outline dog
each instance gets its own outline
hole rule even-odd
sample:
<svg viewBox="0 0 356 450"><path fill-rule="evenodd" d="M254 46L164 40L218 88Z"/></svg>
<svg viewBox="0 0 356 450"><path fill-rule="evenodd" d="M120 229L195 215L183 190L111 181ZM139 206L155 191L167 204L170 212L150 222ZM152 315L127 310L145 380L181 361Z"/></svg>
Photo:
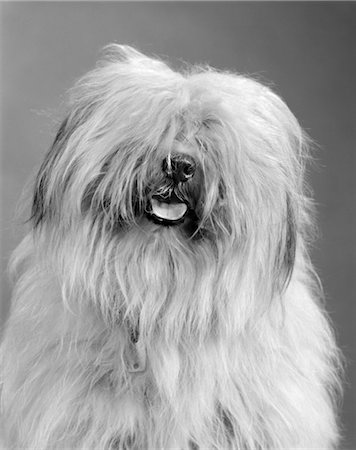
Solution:
<svg viewBox="0 0 356 450"><path fill-rule="evenodd" d="M289 109L273 89L250 77L196 65L177 72L162 60L144 55L131 47L111 44L95 68L79 80L69 92L66 112L52 145L35 179L29 232L15 251L10 265L15 281L12 305L1 348L1 402L4 439L9 449L236 449L240 450L335 449L339 440L337 405L340 395L340 356L329 319L324 309L320 285L308 255L308 246L313 235L313 206L304 171L310 155L310 141Z"/></svg>

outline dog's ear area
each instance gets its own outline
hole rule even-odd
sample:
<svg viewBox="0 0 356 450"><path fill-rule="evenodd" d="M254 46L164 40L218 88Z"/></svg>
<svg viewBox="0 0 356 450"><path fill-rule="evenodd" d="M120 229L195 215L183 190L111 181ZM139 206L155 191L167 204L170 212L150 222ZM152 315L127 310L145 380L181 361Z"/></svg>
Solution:
<svg viewBox="0 0 356 450"><path fill-rule="evenodd" d="M291 278L295 262L296 253L297 237L297 230L295 214L293 209L291 200L289 195L287 195L286 202L286 215L285 234L284 255L283 259L284 273L284 278L282 286L286 286Z"/></svg>
<svg viewBox="0 0 356 450"><path fill-rule="evenodd" d="M296 257L297 235L296 215L292 205L291 195L287 194L286 197L285 214L285 218L280 232L278 248L275 260L275 275L276 287L279 292L283 292L288 287L293 271Z"/></svg>
<svg viewBox="0 0 356 450"><path fill-rule="evenodd" d="M298 235L309 236L313 222L310 217L309 190L305 180L306 165L311 158L313 144L308 136L303 130L298 121L283 99L267 87L262 87L262 99L259 111L259 117L264 125L263 130L269 153L276 163L274 167L276 177L270 179L271 185L276 182L276 192L284 192L283 197L275 196L275 204L276 210L281 212L280 225L273 239L277 241L274 264L274 277L276 290L282 292L287 288L293 273L296 257Z"/></svg>
<svg viewBox="0 0 356 450"><path fill-rule="evenodd" d="M69 135L68 131L69 123L69 119L67 116L62 122L58 130L53 143L51 147L47 153L35 179L31 213L29 220L33 223L34 227L38 226L48 218L52 217L54 208L53 199L49 193L49 181L51 180L53 172L57 162L60 158L65 145L65 143Z"/></svg>
<svg viewBox="0 0 356 450"><path fill-rule="evenodd" d="M76 101L71 105L69 102L69 109L59 127L52 144L46 155L35 179L31 214L29 219L35 227L42 223L45 219L53 217L57 209L62 196L68 185L76 168L75 165L76 161L71 161L71 159L66 163L62 160L69 141L73 134L84 124L90 120L95 109L95 103Z"/></svg>

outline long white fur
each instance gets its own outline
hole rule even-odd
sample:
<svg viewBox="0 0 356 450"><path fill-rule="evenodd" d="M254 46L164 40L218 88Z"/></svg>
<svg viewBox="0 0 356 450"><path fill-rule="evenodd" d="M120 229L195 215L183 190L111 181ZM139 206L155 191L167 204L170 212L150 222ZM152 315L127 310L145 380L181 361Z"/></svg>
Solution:
<svg viewBox="0 0 356 450"><path fill-rule="evenodd" d="M274 449L335 449L338 437L335 404L340 387L338 352L329 322L320 300L321 295L306 248L312 226L311 207L303 179L309 144L297 121L282 100L267 87L244 76L195 67L178 74L164 63L124 46L112 45L97 68L79 80L69 95L67 119L51 150L51 154L40 170L34 190L42 193L40 216L32 218L33 228L13 254L12 271L16 278L11 311L0 353L1 408L5 442L10 449L228 449L251 450ZM160 178L160 163L178 143L197 160L201 171L200 239L188 236L178 227L161 227L134 213L132 198L144 206L147 181ZM144 347L148 368L140 374L129 373L124 355L131 343L126 323L139 324L139 344ZM85 212L82 206L91 185L93 190ZM117 228L118 211L126 225Z"/></svg>

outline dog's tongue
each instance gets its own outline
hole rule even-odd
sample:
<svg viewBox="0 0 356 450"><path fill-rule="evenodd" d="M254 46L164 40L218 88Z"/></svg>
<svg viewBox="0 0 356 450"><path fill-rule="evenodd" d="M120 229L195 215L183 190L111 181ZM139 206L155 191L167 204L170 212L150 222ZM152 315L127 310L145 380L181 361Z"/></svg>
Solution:
<svg viewBox="0 0 356 450"><path fill-rule="evenodd" d="M161 202L153 198L151 202L152 208L152 213L159 218L167 220L172 220L172 221L180 219L184 216L187 210L187 205L184 203L171 203Z"/></svg>

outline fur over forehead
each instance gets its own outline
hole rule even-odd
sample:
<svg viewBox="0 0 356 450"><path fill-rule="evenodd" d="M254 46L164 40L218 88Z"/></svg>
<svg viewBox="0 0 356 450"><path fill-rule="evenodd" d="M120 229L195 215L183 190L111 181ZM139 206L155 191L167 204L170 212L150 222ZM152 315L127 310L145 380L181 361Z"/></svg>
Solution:
<svg viewBox="0 0 356 450"><path fill-rule="evenodd" d="M220 73L211 69L194 66L182 73L174 72L163 62L149 58L126 46L110 45L107 50L106 58L99 62L96 69L81 78L70 92L69 99L69 118L72 125L87 136L88 140L105 136L107 144L101 151L101 155L117 147L120 139L130 146L146 146L147 150L158 147L164 139L167 148L176 136L182 135L188 138L204 135L207 139L220 138L231 148L227 155L230 159L252 139L254 152L251 156L257 159L263 147L264 155L280 161L292 156L286 154L285 145L274 145L280 140L293 138L301 142L300 129L294 117L287 107L270 89L255 81L246 77L229 73ZM212 129L212 133L206 133L206 129ZM220 157L225 155L221 152Z"/></svg>

